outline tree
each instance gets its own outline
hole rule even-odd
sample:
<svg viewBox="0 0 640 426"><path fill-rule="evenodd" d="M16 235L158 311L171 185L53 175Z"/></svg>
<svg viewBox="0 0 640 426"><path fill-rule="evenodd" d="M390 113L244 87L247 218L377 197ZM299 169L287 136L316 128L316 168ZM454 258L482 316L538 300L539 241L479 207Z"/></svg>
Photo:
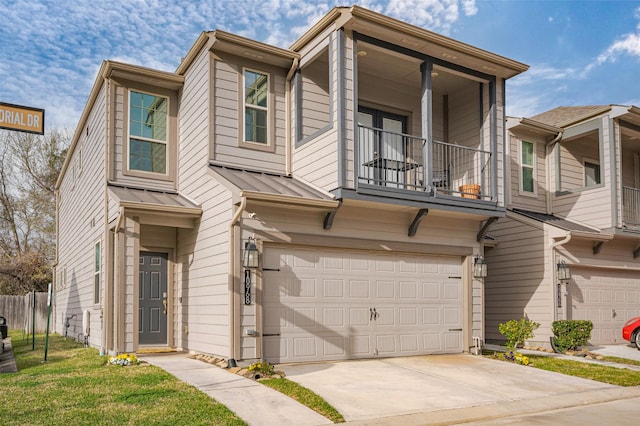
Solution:
<svg viewBox="0 0 640 426"><path fill-rule="evenodd" d="M53 130L43 136L6 131L0 132L0 294L24 294L30 290L45 291L52 278L51 270L55 256L55 184L65 158L70 139L66 131Z"/></svg>

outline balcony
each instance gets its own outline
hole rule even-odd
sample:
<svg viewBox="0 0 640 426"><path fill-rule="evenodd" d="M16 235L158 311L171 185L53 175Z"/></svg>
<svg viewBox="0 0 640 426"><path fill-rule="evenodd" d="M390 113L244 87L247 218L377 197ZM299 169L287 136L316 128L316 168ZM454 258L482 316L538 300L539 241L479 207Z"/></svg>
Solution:
<svg viewBox="0 0 640 426"><path fill-rule="evenodd" d="M470 147L437 141L431 143L420 137L359 125L358 160L360 164L357 173L358 183L387 189L391 191L408 191L422 194L426 197L437 196L446 196L480 200L494 200L492 168L491 167L492 153Z"/></svg>
<svg viewBox="0 0 640 426"><path fill-rule="evenodd" d="M624 186L623 189L623 219L624 223L627 227L640 228L640 189Z"/></svg>

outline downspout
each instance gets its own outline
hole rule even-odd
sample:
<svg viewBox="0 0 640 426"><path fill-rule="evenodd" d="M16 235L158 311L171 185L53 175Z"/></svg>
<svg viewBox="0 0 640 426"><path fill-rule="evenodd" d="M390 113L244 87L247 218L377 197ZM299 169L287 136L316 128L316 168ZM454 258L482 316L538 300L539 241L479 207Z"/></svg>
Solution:
<svg viewBox="0 0 640 426"><path fill-rule="evenodd" d="M292 110L291 105L291 82L299 63L299 58L294 58L292 65L286 77L285 88L285 101L286 121L285 119L286 127L286 146L285 153L286 157L285 162L285 174L289 176L292 174L292 149L291 145L292 143L291 114Z"/></svg>
<svg viewBox="0 0 640 426"><path fill-rule="evenodd" d="M553 140L549 141L545 146L545 157L547 169L545 174L546 178L546 214L552 214L553 210L552 208L551 185L550 171L552 162L549 155L550 151L550 147L558 143L561 139L563 135L563 131L560 131Z"/></svg>
<svg viewBox="0 0 640 426"><path fill-rule="evenodd" d="M242 197L240 205L234 214L229 224L229 228L228 232L229 238L229 244L228 248L229 252L229 269L228 278L229 300L229 321L230 345L229 350L230 360L228 361L235 363L236 354L235 335L235 312L236 308L235 303L235 234L235 226L240 219L246 207L246 197Z"/></svg>
<svg viewBox="0 0 640 426"><path fill-rule="evenodd" d="M559 315L557 299L558 296L557 293L560 289L556 290L557 272L556 268L557 262L557 247L561 246L569 242L572 236L571 232L567 232L562 240L555 242L551 244L552 258L551 256L552 262L553 279L552 282L553 287L552 290L552 294L556 295L553 301L554 307L554 321L559 319ZM564 313L564 309L566 309L566 303L563 303L563 315ZM565 317L565 315L562 316Z"/></svg>

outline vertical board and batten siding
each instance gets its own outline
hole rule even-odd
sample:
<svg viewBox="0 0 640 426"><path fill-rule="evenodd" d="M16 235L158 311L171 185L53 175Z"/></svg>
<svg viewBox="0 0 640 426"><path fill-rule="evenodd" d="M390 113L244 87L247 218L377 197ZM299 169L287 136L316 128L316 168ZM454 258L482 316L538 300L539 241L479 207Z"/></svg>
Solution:
<svg viewBox="0 0 640 426"><path fill-rule="evenodd" d="M512 134L507 135L510 145L510 154L508 158L510 162L509 173L508 175L511 198L509 205L511 207L540 212L546 212L546 155L545 150L546 144L544 140L532 135L523 134L516 136ZM525 195L520 192L521 166L521 141L533 142L535 148L534 173L535 196L531 195Z"/></svg>
<svg viewBox="0 0 640 426"><path fill-rule="evenodd" d="M210 87L219 94L226 83L212 83L212 68L232 69L222 61L214 60L208 51L203 50L185 74L185 82L180 96L181 102L178 180L180 193L202 205L203 215L194 229L177 229L176 234L175 285L173 294L174 312L173 321L176 346L186 350L229 356L228 255L228 226L232 213L231 195L207 173L210 153L210 143L220 143L219 133L210 139L212 131L220 132L223 126L217 119L235 118L235 127L228 132L233 138L235 148L239 153L237 123L238 113L237 86L234 86L233 95L225 97L215 96ZM238 82L233 73L219 72L216 78L227 78ZM215 117L215 122L211 123L211 117ZM210 107L214 108L212 115Z"/></svg>
<svg viewBox="0 0 640 426"><path fill-rule="evenodd" d="M285 172L285 146L286 138L285 121L286 110L285 103L285 80L288 70L258 63L225 53L218 52L213 61L214 74L213 79L214 131L213 143L214 161L238 167L277 173ZM261 145L259 149L241 147L244 131L240 126L243 121L242 85L244 67L269 74L270 83L269 112L269 145L272 149L265 151Z"/></svg>
<svg viewBox="0 0 640 426"><path fill-rule="evenodd" d="M486 339L490 341L502 341L506 340L498 331L499 324L512 320L517 320L525 316L542 324L535 334L534 341L545 341L544 336L548 336L553 318L553 287L552 278L546 265L550 262L547 252L548 239L542 226L537 227L508 218L502 218L491 227L491 234L497 242L496 247L484 250L488 266L488 276L485 280L485 322Z"/></svg>
<svg viewBox="0 0 640 426"><path fill-rule="evenodd" d="M97 241L101 241L101 290L104 284L105 254L104 219L105 164L105 87L103 86L93 105L84 128L80 130L78 143L75 150L71 153L71 161L59 187L58 234L57 250L58 254L58 264L56 268L55 317L53 321L56 333L64 334L64 323L67 316L76 315L70 320L71 326L68 333L82 332L83 311L90 310L90 332L89 343L93 346L100 346L102 326L100 318L100 310L94 308L94 246ZM76 172L76 182L73 181L73 169L78 163L78 154L82 151L82 169ZM73 338L78 336L70 334Z"/></svg>
<svg viewBox="0 0 640 426"><path fill-rule="evenodd" d="M133 82L131 87L126 87L112 80L115 89L113 98L114 106L114 115L113 120L114 124L113 139L114 146L113 149L114 156L113 160L114 174L114 180L122 184L160 190L171 190L175 189L175 185L173 181L148 178L143 178L126 174L128 161L126 157L127 150L126 145L128 143L129 89L163 96L167 97L169 93L165 90L159 90L155 93L152 88L144 86L141 88L134 87ZM178 143L172 136L176 131L170 127L177 122L169 117L169 122L167 128L168 134L167 153L167 173L171 170L170 162L175 160L172 154L171 145ZM172 105L177 101L172 95L169 100L168 115L177 110L176 105Z"/></svg>
<svg viewBox="0 0 640 426"><path fill-rule="evenodd" d="M604 229L612 227L612 206L611 199L612 193L610 159L609 120L603 119L603 129L602 160L600 164L602 184L592 188L586 188L567 194L553 196L553 210L555 214L573 221L586 224L598 228ZM579 167L575 163L567 164L566 169L561 159L562 168L561 173L561 180L571 172L575 175L576 171L569 170L572 166ZM579 187L584 187L584 172L580 163L580 173L583 180ZM586 153L586 157L592 153ZM596 160L601 159L597 156Z"/></svg>

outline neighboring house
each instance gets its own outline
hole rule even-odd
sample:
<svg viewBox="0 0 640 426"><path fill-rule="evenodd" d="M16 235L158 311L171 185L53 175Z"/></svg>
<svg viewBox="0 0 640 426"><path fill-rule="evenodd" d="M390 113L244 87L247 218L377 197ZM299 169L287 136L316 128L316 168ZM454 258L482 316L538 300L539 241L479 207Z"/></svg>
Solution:
<svg viewBox="0 0 640 426"><path fill-rule="evenodd" d="M489 272L486 281L486 331L488 340L501 340L497 324L525 316L540 323L541 327L535 333L535 342L549 346L552 321L560 319L588 319L594 323L591 344L608 344L622 342L621 329L626 320L640 313L640 109L634 106L611 106L559 107L530 118L508 118L507 125L509 136L507 186L507 214L490 228L494 248L488 248L486 253ZM569 268L572 278L561 281L557 274L558 264L564 262Z"/></svg>
<svg viewBox="0 0 640 426"><path fill-rule="evenodd" d="M472 264L481 251L488 220L505 215L504 170L504 81L526 70L528 66L359 7L335 7L287 50L219 31L202 33L174 74L108 61L102 64L58 181L58 248L55 308L56 330L62 333L69 317L69 333L109 353L131 352L150 347L173 348L213 354L237 360L266 359L275 363L469 351L475 337L483 338L483 283L472 276ZM258 268L244 268L243 256L258 253Z"/></svg>

